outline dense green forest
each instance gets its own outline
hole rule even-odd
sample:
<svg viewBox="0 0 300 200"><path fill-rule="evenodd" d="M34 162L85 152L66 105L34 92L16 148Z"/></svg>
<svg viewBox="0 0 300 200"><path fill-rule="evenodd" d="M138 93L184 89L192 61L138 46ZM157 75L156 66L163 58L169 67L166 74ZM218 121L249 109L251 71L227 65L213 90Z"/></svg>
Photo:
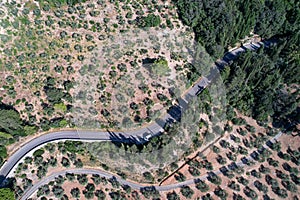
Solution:
<svg viewBox="0 0 300 200"><path fill-rule="evenodd" d="M249 115L262 122L267 122L269 116L271 116L276 125L287 125L296 120L299 119L299 86L295 85L300 83L300 70L299 66L300 62L300 53L296 44L299 44L299 34L295 34L283 40L278 39L277 44L271 48L263 48L256 52L252 52L250 51L242 55L229 66L224 69L222 73L223 78L227 87L227 92L228 104Z"/></svg>
<svg viewBox="0 0 300 200"><path fill-rule="evenodd" d="M263 38L270 38L274 36L280 36L290 35L296 32L299 32L300 17L299 10L300 2L293 0L267 0L263 1L259 0L243 1L221 0L173 0L177 6L179 15L183 22L193 28L198 42L206 48L207 52L215 58L221 57L229 45L233 46L238 40L243 38L252 32L259 35Z"/></svg>
<svg viewBox="0 0 300 200"><path fill-rule="evenodd" d="M23 121L20 117L20 114L11 106L0 103L0 165L2 164L7 155L6 146L7 145L13 143L20 137L24 136L29 135L36 132L37 128L33 125Z"/></svg>
<svg viewBox="0 0 300 200"><path fill-rule="evenodd" d="M261 49L257 52L248 52L242 55L221 73L227 87L227 97L230 109L236 108L246 114L253 117L261 122L266 122L269 116L271 116L276 125L282 125L286 123L290 123L299 118L299 88L294 84L299 84L300 71L299 48L300 12L299 8L300 2L292 0L268 0L262 1L258 0L246 1L216 0L205 0L201 1L193 0L174 0L178 9L178 13L182 21L187 25L193 28L198 42L205 47L208 53L215 58L220 58L227 51L229 46L234 46L235 43L247 36L252 32L259 35L264 39L268 39L272 38L276 45L269 48Z"/></svg>

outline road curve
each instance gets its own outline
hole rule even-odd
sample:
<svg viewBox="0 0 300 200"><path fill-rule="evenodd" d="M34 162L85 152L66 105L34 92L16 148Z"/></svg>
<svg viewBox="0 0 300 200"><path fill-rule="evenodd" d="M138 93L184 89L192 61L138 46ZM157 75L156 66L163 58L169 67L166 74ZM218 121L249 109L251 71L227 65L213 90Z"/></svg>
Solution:
<svg viewBox="0 0 300 200"><path fill-rule="evenodd" d="M163 130L163 126L167 123L168 119L175 119L168 114L167 114L160 119L154 122L145 127L136 130L130 131L113 133L109 132L95 131L81 131L77 130L69 131L62 131L54 132L40 136L30 141L24 145L11 156L8 159L2 166L0 170L0 183L10 172L13 168L18 162L22 158L31 150L43 144L57 140L62 140L66 139L73 140L112 140L113 136L122 136L118 139L126 140L127 139L133 138L137 141L143 142L143 134L150 131L152 134L152 136L159 134ZM212 68L220 69L227 65L231 61L235 59L238 55L247 50L255 51L262 46L268 46L273 42L267 41L263 41L263 42L247 44L239 48L237 48L225 54L221 60L216 61L215 65ZM193 87L189 88L185 95L182 99L184 100L197 95L208 85L215 76L216 72L212 72L207 78L203 77L194 84Z"/></svg>
<svg viewBox="0 0 300 200"><path fill-rule="evenodd" d="M26 156L29 151L43 144L54 141L61 140L84 140L82 141L91 140L100 140L98 141L109 140L111 141L116 140L123 141L135 139L133 140L141 143L145 141L143 138L143 134L150 131L153 136L159 134L163 131L164 125L170 121L176 121L176 119L167 113L166 115L145 127L131 131L122 132L122 131L113 133L109 131L88 131L80 130L62 131L54 132L40 136L32 140L25 144L11 156L8 159L3 165L0 170L0 183L4 180L14 167L22 158ZM239 55L247 50L255 51L262 46L268 47L273 42L267 41L257 43L245 44L241 47L233 50L225 54L223 58L215 62L211 69L221 69L234 59ZM196 82L193 87L189 88L183 97L181 97L182 102L188 103L189 99L194 96L198 95L204 88L208 86L211 81L215 78L218 73L218 70L211 70L211 73L207 77L203 77ZM183 107L179 101L179 106Z"/></svg>
<svg viewBox="0 0 300 200"><path fill-rule="evenodd" d="M107 172L97 169L80 168L76 169L68 169L57 172L54 173L40 181L24 192L23 197L22 195L21 200L26 200L32 196L38 189L40 187L48 183L53 180L60 175L63 176L67 174L67 173L82 174L97 174L108 179L115 178L119 183L123 185L127 185L134 189L138 189L138 190L145 187L154 186L157 191L167 191L182 187L182 186L194 184L198 181L201 180L206 180L209 176L208 174L204 175L191 179L185 181L172 184L168 185L159 186L140 184L125 180L119 177ZM280 132L270 139L267 141L273 142L282 136L282 132ZM247 165L240 161L239 162L235 162L236 166L240 166L241 167ZM216 175L220 174L222 173L219 168L218 170L211 171ZM254 160L253 159L250 154L246 159L250 160ZM265 143L262 147L267 149L268 147ZM229 167L228 171L232 170Z"/></svg>

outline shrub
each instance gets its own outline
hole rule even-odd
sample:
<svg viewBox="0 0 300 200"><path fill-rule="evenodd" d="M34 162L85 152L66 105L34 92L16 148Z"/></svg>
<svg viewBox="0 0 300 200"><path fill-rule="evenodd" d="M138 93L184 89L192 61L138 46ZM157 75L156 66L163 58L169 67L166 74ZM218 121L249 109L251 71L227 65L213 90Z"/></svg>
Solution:
<svg viewBox="0 0 300 200"><path fill-rule="evenodd" d="M256 192L255 191L251 189L247 186L248 187L244 188L243 192L244 190L244 192L247 196L248 197L254 200L258 198L258 196Z"/></svg>
<svg viewBox="0 0 300 200"><path fill-rule="evenodd" d="M188 186L185 186L181 187L180 191L183 196L189 199L191 199L192 195L193 197L194 191Z"/></svg>
<svg viewBox="0 0 300 200"><path fill-rule="evenodd" d="M159 197L159 193L154 186L150 186L148 187L144 187L140 189L141 193L148 199L150 199L151 195L153 197Z"/></svg>
<svg viewBox="0 0 300 200"><path fill-rule="evenodd" d="M106 197L105 193L101 190L96 190L95 195L97 197L99 198L97 199L104 199L102 200L106 199Z"/></svg>
<svg viewBox="0 0 300 200"><path fill-rule="evenodd" d="M228 185L228 187L234 190L239 191L240 191L240 185L235 182L236 181L231 181Z"/></svg>
<svg viewBox="0 0 300 200"><path fill-rule="evenodd" d="M54 187L53 185L52 191L54 194L56 198L58 198L62 197L64 193L64 189L60 186L55 185Z"/></svg>
<svg viewBox="0 0 300 200"><path fill-rule="evenodd" d="M216 185L220 185L222 181L221 178L214 174L210 174L212 175L208 176L208 180L212 183Z"/></svg>
<svg viewBox="0 0 300 200"><path fill-rule="evenodd" d="M69 159L65 158L66 157L63 157L61 163L64 167L69 167L70 166L70 162Z"/></svg>
<svg viewBox="0 0 300 200"><path fill-rule="evenodd" d="M42 156L43 155L45 151L43 149L40 149L36 150L33 154L34 157Z"/></svg>
<svg viewBox="0 0 300 200"><path fill-rule="evenodd" d="M214 191L215 194L223 200L227 198L228 195L227 192L220 187L217 187Z"/></svg>
<svg viewBox="0 0 300 200"><path fill-rule="evenodd" d="M203 181L201 180L197 180L196 183L196 188L202 192L207 192L209 190L209 186Z"/></svg>
<svg viewBox="0 0 300 200"><path fill-rule="evenodd" d="M81 175L77 175L77 179L80 184L83 185L84 185L88 182L87 175L83 174Z"/></svg>
<svg viewBox="0 0 300 200"><path fill-rule="evenodd" d="M261 191L266 194L268 191L268 187L267 186L263 184L259 181L256 180L254 183L255 187L260 191Z"/></svg>
<svg viewBox="0 0 300 200"><path fill-rule="evenodd" d="M177 181L182 182L186 180L186 178L181 172L177 172L176 176L175 174L174 176Z"/></svg>
<svg viewBox="0 0 300 200"><path fill-rule="evenodd" d="M167 193L167 200L180 200L180 198L178 194L174 191L172 192Z"/></svg>
<svg viewBox="0 0 300 200"><path fill-rule="evenodd" d="M138 17L136 22L138 26L138 27L142 28L147 27L155 27L160 25L161 21L160 16L152 14L148 14L147 16L139 17Z"/></svg>
<svg viewBox="0 0 300 200"><path fill-rule="evenodd" d="M80 192L79 188L72 188L70 192L73 198L80 198Z"/></svg>

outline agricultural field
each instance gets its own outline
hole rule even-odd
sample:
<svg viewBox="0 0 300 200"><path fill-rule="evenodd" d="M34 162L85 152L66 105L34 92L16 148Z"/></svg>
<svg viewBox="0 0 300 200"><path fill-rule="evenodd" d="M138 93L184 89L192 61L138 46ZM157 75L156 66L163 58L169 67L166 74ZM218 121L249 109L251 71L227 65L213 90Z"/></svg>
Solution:
<svg viewBox="0 0 300 200"><path fill-rule="evenodd" d="M261 196L272 199L297 199L299 192L299 139L296 132L281 136L277 141L271 139L279 133L275 128L259 126L253 119L237 113L234 123L229 124L223 137L215 140L204 149L195 152L194 156L188 156L183 160L173 163L165 168L144 172L141 178L139 174L128 173L122 168L116 170L105 164L91 155L89 162L84 159L87 153L84 142L68 142L50 143L33 153L32 157L27 157L18 167L15 173L16 181L16 194L21 195L24 190L40 181L40 180L64 169L74 169L83 167L110 171L114 171L114 176L127 180L142 183L166 186L194 179L195 183L164 192L159 192L155 190L137 190L112 178L96 175L89 175L69 173L65 176L58 176L54 180L38 189L31 199L44 199L49 196L53 198L77 198L100 199L105 197L109 199L118 196L128 199L147 199L151 197L159 197L163 199L171 199L173 195L181 199L196 199L200 197L210 199L221 198L225 199L240 198L246 199L251 198L257 199ZM58 155L53 158L53 154Z"/></svg>
<svg viewBox="0 0 300 200"><path fill-rule="evenodd" d="M296 132L281 136L278 140L271 140L279 131L270 127L263 127L257 124L257 122L251 118L243 116L239 113L236 118L240 120L238 124L229 124L229 130L222 138L213 142L207 150L199 152L195 157L187 157L186 162L178 168L174 170L171 176L170 175L161 182L160 185L168 185L181 182L192 179L195 179L195 185L190 187L192 191L187 198L194 199L200 196L215 199L215 197L227 199L234 199L238 198L249 199L247 198L258 199L261 197L273 199L295 199L299 198L299 164L298 160L299 152L299 138ZM182 192L178 188L177 193Z"/></svg>
<svg viewBox="0 0 300 200"><path fill-rule="evenodd" d="M146 143L139 145L133 143L129 144L114 142L88 142L62 141L49 143L38 149L34 149L23 159L19 163L9 176L16 177L16 189L15 191L18 196L23 194L30 186L35 184L54 173L64 170L80 168L84 168L97 169L110 172L122 178L140 183L149 184L158 184L171 173L186 162L186 156L197 155L198 151L209 147L212 143L223 135L222 131L219 133L212 133L214 129L221 130L221 127L213 126L209 118L213 116L207 113L212 113L210 107L214 108L211 104L208 93L201 95L198 100L202 100L202 107L192 110L192 112L199 112L198 117L197 126L186 126L185 129L180 125L175 125L169 128L165 133L160 136L152 138ZM193 116L186 112L188 116L181 118L189 122ZM191 133L187 135L183 133L195 128L196 134ZM189 141L190 136L193 140Z"/></svg>
<svg viewBox="0 0 300 200"><path fill-rule="evenodd" d="M300 136L299 106L300 60L300 2L287 0L242 1L202 0L40 0L2 0L0 6L0 200L31 199L47 200L54 199L165 199L169 200L192 199L206 200L283 199L300 200L300 194Z"/></svg>
<svg viewBox="0 0 300 200"><path fill-rule="evenodd" d="M175 8L169 1L156 1L145 3L137 1L114 1L108 2L99 0L94 2L88 2L70 6L49 1L33 1L5 3L1 8L1 44L0 48L1 84L0 95L3 103L11 105L21 114L21 118L46 130L50 127L60 127L71 126L93 128L134 128L151 121L161 115L167 106L186 89L191 85L187 77L190 70L187 64L191 59L187 49L193 45L193 32L188 27L184 26L178 18Z"/></svg>

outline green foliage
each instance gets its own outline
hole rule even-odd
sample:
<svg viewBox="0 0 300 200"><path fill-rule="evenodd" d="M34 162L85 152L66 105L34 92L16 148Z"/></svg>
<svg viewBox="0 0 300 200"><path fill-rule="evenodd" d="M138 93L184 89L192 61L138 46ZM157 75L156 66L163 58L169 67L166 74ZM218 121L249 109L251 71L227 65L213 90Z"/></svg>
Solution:
<svg viewBox="0 0 300 200"><path fill-rule="evenodd" d="M188 186L185 186L181 187L180 191L183 196L189 199L191 199L192 195L193 197L194 191Z"/></svg>
<svg viewBox="0 0 300 200"><path fill-rule="evenodd" d="M161 76L165 76L171 71L168 65L168 64L167 60L161 58L156 60L155 61L151 66L151 72L155 74L156 75Z"/></svg>
<svg viewBox="0 0 300 200"><path fill-rule="evenodd" d="M1 164L3 160L3 157L4 159L7 155L7 151L5 146L1 145L0 146L0 152Z"/></svg>
<svg viewBox="0 0 300 200"><path fill-rule="evenodd" d="M186 180L186 177L180 172L176 172L178 173L174 176L177 181L182 182Z"/></svg>
<svg viewBox="0 0 300 200"><path fill-rule="evenodd" d="M82 142L78 141L65 141L64 144L65 149L69 152L72 153L77 153L81 154L85 151L84 144Z"/></svg>
<svg viewBox="0 0 300 200"><path fill-rule="evenodd" d="M97 199L105 199L106 198L106 194L101 190L96 190L95 195L97 197L99 198Z"/></svg>
<svg viewBox="0 0 300 200"><path fill-rule="evenodd" d="M221 178L214 174L213 174L209 176L208 179L210 182L216 185L220 185L222 182Z"/></svg>
<svg viewBox="0 0 300 200"><path fill-rule="evenodd" d="M15 196L13 192L14 191L12 191L8 188L1 188L0 191L0 199L3 200L1 199L6 200L15 200Z"/></svg>
<svg viewBox="0 0 300 200"><path fill-rule="evenodd" d="M270 37L274 35L274 33L280 33L282 27L286 19L287 12L286 7L287 1L276 1L266 0L263 8L259 14L255 28L255 32L263 37L269 38Z"/></svg>
<svg viewBox="0 0 300 200"><path fill-rule="evenodd" d="M12 135L2 132L0 132L0 138L7 139L13 138Z"/></svg>
<svg viewBox="0 0 300 200"><path fill-rule="evenodd" d="M154 186L148 186L150 187L145 187L140 189L141 193L147 198L145 199L150 199L151 196L155 198L156 196L156 198L159 197L159 193Z"/></svg>
<svg viewBox="0 0 300 200"><path fill-rule="evenodd" d="M246 186L243 191L246 195L248 197L254 200L256 200L258 197L257 193L253 190L247 186Z"/></svg>
<svg viewBox="0 0 300 200"><path fill-rule="evenodd" d="M151 14L146 15L148 16L142 16L144 17L137 18L137 23L138 27L142 28L147 27L155 27L160 25L161 21L161 20L159 15Z"/></svg>
<svg viewBox="0 0 300 200"><path fill-rule="evenodd" d="M145 178L147 180L151 182L155 179L154 178L153 175L149 172L144 172L143 175Z"/></svg>
<svg viewBox="0 0 300 200"><path fill-rule="evenodd" d="M59 198L63 196L64 192L64 190L61 186L55 185L54 187L53 185L52 191L57 199L58 198Z"/></svg>
<svg viewBox="0 0 300 200"><path fill-rule="evenodd" d="M67 111L67 109L66 105L62 102L60 103L54 104L54 108L59 111L63 112L63 113Z"/></svg>
<svg viewBox="0 0 300 200"><path fill-rule="evenodd" d="M8 42L9 41L11 41L12 37L7 35L1 34L0 35L0 41L4 44Z"/></svg>
<svg viewBox="0 0 300 200"><path fill-rule="evenodd" d="M228 187L236 191L240 191L240 185L235 182L236 181L230 181L232 182L228 183Z"/></svg>
<svg viewBox="0 0 300 200"><path fill-rule="evenodd" d="M180 200L180 198L178 194L174 191L172 192L167 193L167 200Z"/></svg>
<svg viewBox="0 0 300 200"><path fill-rule="evenodd" d="M178 13L182 21L187 25L192 27L200 44L204 46L210 55L219 58L227 47L234 44L239 40L250 34L252 30L264 38L267 38L278 35L291 35L299 31L299 25L300 13L298 8L300 3L297 1L291 1L287 0L277 1L268 0L264 1L256 0L244 2L245 1L233 1L227 0L223 1L219 0L205 0L201 1L189 0L173 0L178 9Z"/></svg>
<svg viewBox="0 0 300 200"><path fill-rule="evenodd" d="M38 129L36 128L38 127L34 126L25 125L24 127L24 131L26 135L30 135L36 133Z"/></svg>
<svg viewBox="0 0 300 200"><path fill-rule="evenodd" d="M80 184L83 185L84 185L88 182L87 175L83 174L81 175L77 175L77 179Z"/></svg>
<svg viewBox="0 0 300 200"><path fill-rule="evenodd" d="M223 200L226 200L228 195L227 192L220 187L217 187L214 191L215 194Z"/></svg>
<svg viewBox="0 0 300 200"><path fill-rule="evenodd" d="M26 125L26 123L22 121L18 112L10 106L0 103L0 135L1 139L0 144L0 166L7 155L6 148L5 146L11 143L17 138L21 136L25 136L30 133L34 130L36 130L36 127Z"/></svg>
<svg viewBox="0 0 300 200"><path fill-rule="evenodd" d="M60 88L56 88L55 85L55 79L52 77L47 77L44 82L45 86L44 87L44 92L46 93L48 101L53 105L54 104L59 104L57 105L59 109L65 110L66 108L62 106L63 101L62 101L63 99L67 101L67 102L71 102L72 101L72 97L69 93ZM64 83L64 89L68 91L71 87L72 89L73 85L72 82L66 81Z"/></svg>
<svg viewBox="0 0 300 200"><path fill-rule="evenodd" d="M34 157L41 156L43 155L45 151L43 149L40 149L36 150L33 154Z"/></svg>
<svg viewBox="0 0 300 200"><path fill-rule="evenodd" d="M227 46L235 43L239 39L243 38L250 33L255 23L255 18L257 17L260 4L259 0L244 2L225 0L227 1L213 0L196 1L182 0L175 1L178 8L179 15L183 22L193 28L196 34L197 40L205 47L209 54L215 56L216 58L221 56Z"/></svg>
<svg viewBox="0 0 300 200"><path fill-rule="evenodd" d="M209 189L209 187L204 181L200 180L196 182L196 188L202 192L207 192Z"/></svg>
<svg viewBox="0 0 300 200"><path fill-rule="evenodd" d="M44 90L47 96L48 101L52 104L57 104L62 103L62 99L67 99L65 100L71 101L71 97L69 93L65 93L62 89L53 87L44 87Z"/></svg>
<svg viewBox="0 0 300 200"><path fill-rule="evenodd" d="M46 4L46 2L53 7L58 7L66 5L73 6L82 2L84 2L87 0L37 0L39 1L41 5Z"/></svg>
<svg viewBox="0 0 300 200"><path fill-rule="evenodd" d="M279 47L264 50L261 52L248 52L242 55L233 63L228 67L230 71L226 80L225 83L227 87L227 97L231 106L235 107L246 114L251 116L260 121L267 121L269 115L278 122L296 119L297 113L297 107L299 104L299 96L297 96L298 92L286 92L283 88L286 79L289 84L296 83L299 81L299 76L289 74L289 69L295 72L299 71L299 66L297 70L296 67L300 59L286 60L289 58L284 57L286 49L295 48L293 43L283 43L279 42ZM283 64L283 59L290 63L290 65ZM233 120L233 122L238 123Z"/></svg>
<svg viewBox="0 0 300 200"><path fill-rule="evenodd" d="M15 135L24 135L23 124L23 123L18 112L11 108L5 107L1 105L0 106L0 131L2 131L10 134L14 136Z"/></svg>
<svg viewBox="0 0 300 200"><path fill-rule="evenodd" d="M80 192L79 188L72 188L70 192L73 198L79 198L80 196Z"/></svg>

